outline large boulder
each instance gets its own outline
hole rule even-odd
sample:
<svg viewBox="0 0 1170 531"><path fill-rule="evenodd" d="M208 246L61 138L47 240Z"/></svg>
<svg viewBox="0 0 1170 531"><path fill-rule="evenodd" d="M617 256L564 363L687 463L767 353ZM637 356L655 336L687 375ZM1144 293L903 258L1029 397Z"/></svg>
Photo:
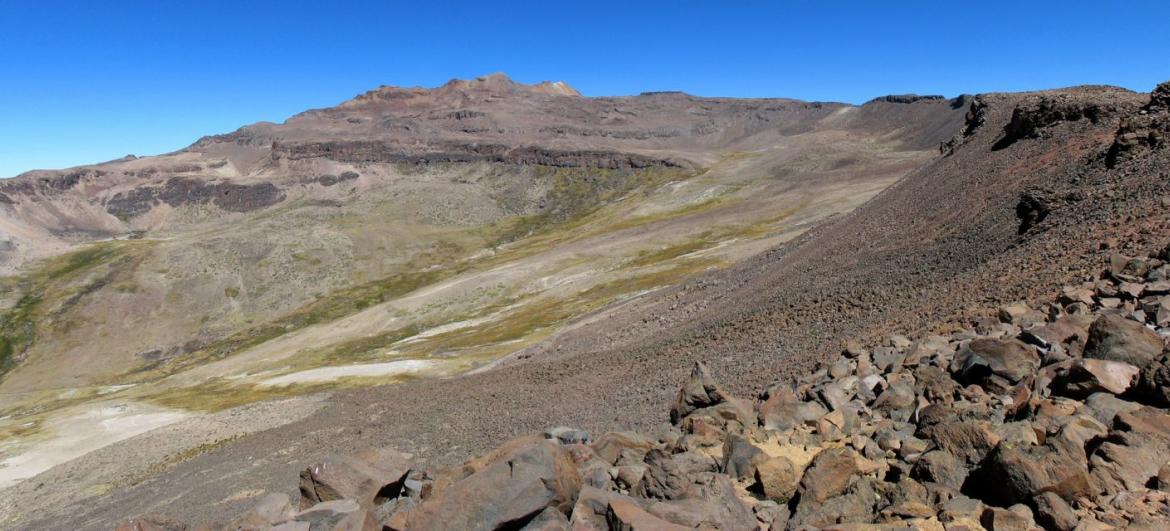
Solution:
<svg viewBox="0 0 1170 531"><path fill-rule="evenodd" d="M570 453L560 444L550 441L543 441L516 450L499 458L467 477L452 484L443 491L433 495L407 517L407 527L412 530L447 529L497 529L503 527L520 527L532 520L549 506L567 514L575 504L581 485L581 480Z"/></svg>
<svg viewBox="0 0 1170 531"><path fill-rule="evenodd" d="M991 375L999 376L1014 384L1035 373L1040 366L1040 358L1035 349L1017 340L1006 340L982 338L973 340L961 349L952 362L951 370L962 383L983 383L984 379Z"/></svg>
<svg viewBox="0 0 1170 531"><path fill-rule="evenodd" d="M1095 393L1104 392L1121 395L1131 388L1137 381L1140 369L1128 363L1101 359L1080 359L1066 362L1066 367L1056 373L1052 387L1053 391L1060 395L1075 398L1084 398Z"/></svg>
<svg viewBox="0 0 1170 531"><path fill-rule="evenodd" d="M1163 351L1163 341L1157 334L1140 323L1115 314L1105 314L1098 318L1089 329L1089 334L1084 351L1084 358L1102 359L1127 363L1136 367L1143 367L1156 359Z"/></svg>
<svg viewBox="0 0 1170 531"><path fill-rule="evenodd" d="M696 362L688 381L680 390L670 411L671 423L679 424L683 418L697 410L714 406L726 402L730 397L714 379L703 362Z"/></svg>
<svg viewBox="0 0 1170 531"><path fill-rule="evenodd" d="M802 502L806 500L821 502L845 492L851 484L857 480L860 472L859 461L860 457L853 450L846 448L834 448L821 451L816 456L805 471L800 483L800 494Z"/></svg>
<svg viewBox="0 0 1170 531"><path fill-rule="evenodd" d="M1000 506L1007 506L1032 501L1033 497L1044 492L1053 492L1070 501L1096 492L1096 488L1088 473L1083 455L1078 458L1060 449L1047 446L1014 447L1001 443L988 456L982 466L973 477L972 491L985 501Z"/></svg>
<svg viewBox="0 0 1170 531"><path fill-rule="evenodd" d="M1144 407L1135 410L1118 413L1113 425L1113 429L1095 449L1089 459L1093 475L1105 491L1114 493L1127 490L1137 490L1155 483L1161 466L1167 463L1170 455L1170 415L1164 411L1148 407Z"/></svg>
<svg viewBox="0 0 1170 531"><path fill-rule="evenodd" d="M795 494L801 480L802 472L792 460L784 456L775 456L758 465L756 469L756 484L758 488L768 499L782 503L788 502Z"/></svg>
<svg viewBox="0 0 1170 531"><path fill-rule="evenodd" d="M385 486L400 479L409 468L409 456L389 448L344 456L329 456L321 463L303 470L300 475L300 508L305 509L323 502L342 499L352 499L364 506L370 505L379 491Z"/></svg>
<svg viewBox="0 0 1170 531"><path fill-rule="evenodd" d="M610 501L607 513L607 523L611 531L686 531L692 528L672 523L657 517L646 511L636 504L627 500L615 499Z"/></svg>
<svg viewBox="0 0 1170 531"><path fill-rule="evenodd" d="M643 497L666 499L682 499L693 495L694 486L707 478L718 470L716 461L711 457L695 451L671 454L658 448L647 453L645 461L647 467L637 490Z"/></svg>
<svg viewBox="0 0 1170 531"><path fill-rule="evenodd" d="M671 422L675 425L683 425L684 430L688 428L684 421L690 416L708 418L721 428L732 422L742 426L755 426L756 416L750 403L733 397L728 393L714 380L705 364L698 361L692 370L689 380L680 390L670 411Z"/></svg>

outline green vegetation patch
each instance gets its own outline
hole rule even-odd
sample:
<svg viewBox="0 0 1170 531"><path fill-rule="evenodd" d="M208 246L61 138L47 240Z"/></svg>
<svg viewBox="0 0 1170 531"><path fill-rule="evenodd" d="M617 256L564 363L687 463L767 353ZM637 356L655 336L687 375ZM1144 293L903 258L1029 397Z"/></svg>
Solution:
<svg viewBox="0 0 1170 531"><path fill-rule="evenodd" d="M84 298L108 285L123 286L133 285L133 273L153 248L154 243L146 240L103 242L89 245L81 249L39 262L19 276L0 279L0 292L20 294L14 306L0 312L0 378L14 367L19 359L50 324L56 324L56 331L67 331L71 326L65 315Z"/></svg>

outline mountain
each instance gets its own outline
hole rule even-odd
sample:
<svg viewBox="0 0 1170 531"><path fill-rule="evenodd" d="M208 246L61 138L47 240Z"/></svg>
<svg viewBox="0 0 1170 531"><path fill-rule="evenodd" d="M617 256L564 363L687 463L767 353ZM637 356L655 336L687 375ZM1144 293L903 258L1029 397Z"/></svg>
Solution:
<svg viewBox="0 0 1170 531"><path fill-rule="evenodd" d="M516 434L566 423L597 433L624 426L651 426L663 420L660 406L696 360L706 360L735 392L745 395L836 354L846 340L915 332L978 316L995 303L1038 296L1097 271L1108 249L1153 253L1164 227L1165 158L1155 97L1104 87L955 98L890 96L861 105L707 98L669 92L618 98L585 98L555 83L530 86L492 76L431 89L381 88L334 107L203 139L177 153L54 172L34 172L3 183L3 222L10 230L4 337L10 353L0 391L7 394L5 428L24 441L51 439L60 423L116 402L144 415L187 414L166 428L178 445L143 452L116 473L98 459L153 440L149 433L46 472L39 480L58 482L67 469L76 487L64 491L101 500L75 522L111 523L128 515L166 508L186 520L198 520L231 493L280 489L301 467L329 452L389 445L439 463L454 463ZM226 427L221 441L191 436L194 425L212 419ZM253 430L231 422L261 418L280 418ZM356 386L310 404L305 394ZM174 489L185 489L185 509L168 505ZM257 456L266 456L244 478L235 472ZM238 510L249 504L245 496L224 502ZM289 395L299 398L226 408ZM10 499L26 500L24 481Z"/></svg>

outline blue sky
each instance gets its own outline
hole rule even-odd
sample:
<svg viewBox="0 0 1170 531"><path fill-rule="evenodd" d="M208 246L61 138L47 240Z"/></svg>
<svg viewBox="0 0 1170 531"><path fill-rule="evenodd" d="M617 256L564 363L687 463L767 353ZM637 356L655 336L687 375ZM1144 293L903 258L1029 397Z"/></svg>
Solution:
<svg viewBox="0 0 1170 531"><path fill-rule="evenodd" d="M182 148L202 135L225 132L259 120L279 121L308 108L330 106L381 84L435 86L453 77L466 78L502 70L518 81L564 80L588 95L618 95L672 89L701 95L794 97L803 99L860 102L881 94L911 92L953 95L965 92L1013 91L1102 82L1147 91L1170 75L1170 1L990 1L974 2L751 0L580 2L276 2L239 0L224 2L0 0L0 177L35 168L59 168L135 154L156 154Z"/></svg>

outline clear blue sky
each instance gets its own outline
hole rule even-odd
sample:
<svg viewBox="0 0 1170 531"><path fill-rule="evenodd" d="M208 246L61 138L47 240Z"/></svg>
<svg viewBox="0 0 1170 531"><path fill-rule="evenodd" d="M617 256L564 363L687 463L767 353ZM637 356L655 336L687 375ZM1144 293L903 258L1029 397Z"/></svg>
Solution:
<svg viewBox="0 0 1170 531"><path fill-rule="evenodd" d="M985 1L975 2L784 0L521 2L281 2L238 0L228 2L0 0L0 177L35 168L56 168L105 160L128 154L156 154L184 147L202 135L223 132L260 120L279 121L307 108L330 106L380 84L436 86L450 79L503 71L519 81L564 80L588 95L618 95L671 88L701 95L774 96L857 102L882 94L912 92L951 95L966 92L1011 91L1094 83L1116 84L1144 92L1170 77L1170 1Z"/></svg>

